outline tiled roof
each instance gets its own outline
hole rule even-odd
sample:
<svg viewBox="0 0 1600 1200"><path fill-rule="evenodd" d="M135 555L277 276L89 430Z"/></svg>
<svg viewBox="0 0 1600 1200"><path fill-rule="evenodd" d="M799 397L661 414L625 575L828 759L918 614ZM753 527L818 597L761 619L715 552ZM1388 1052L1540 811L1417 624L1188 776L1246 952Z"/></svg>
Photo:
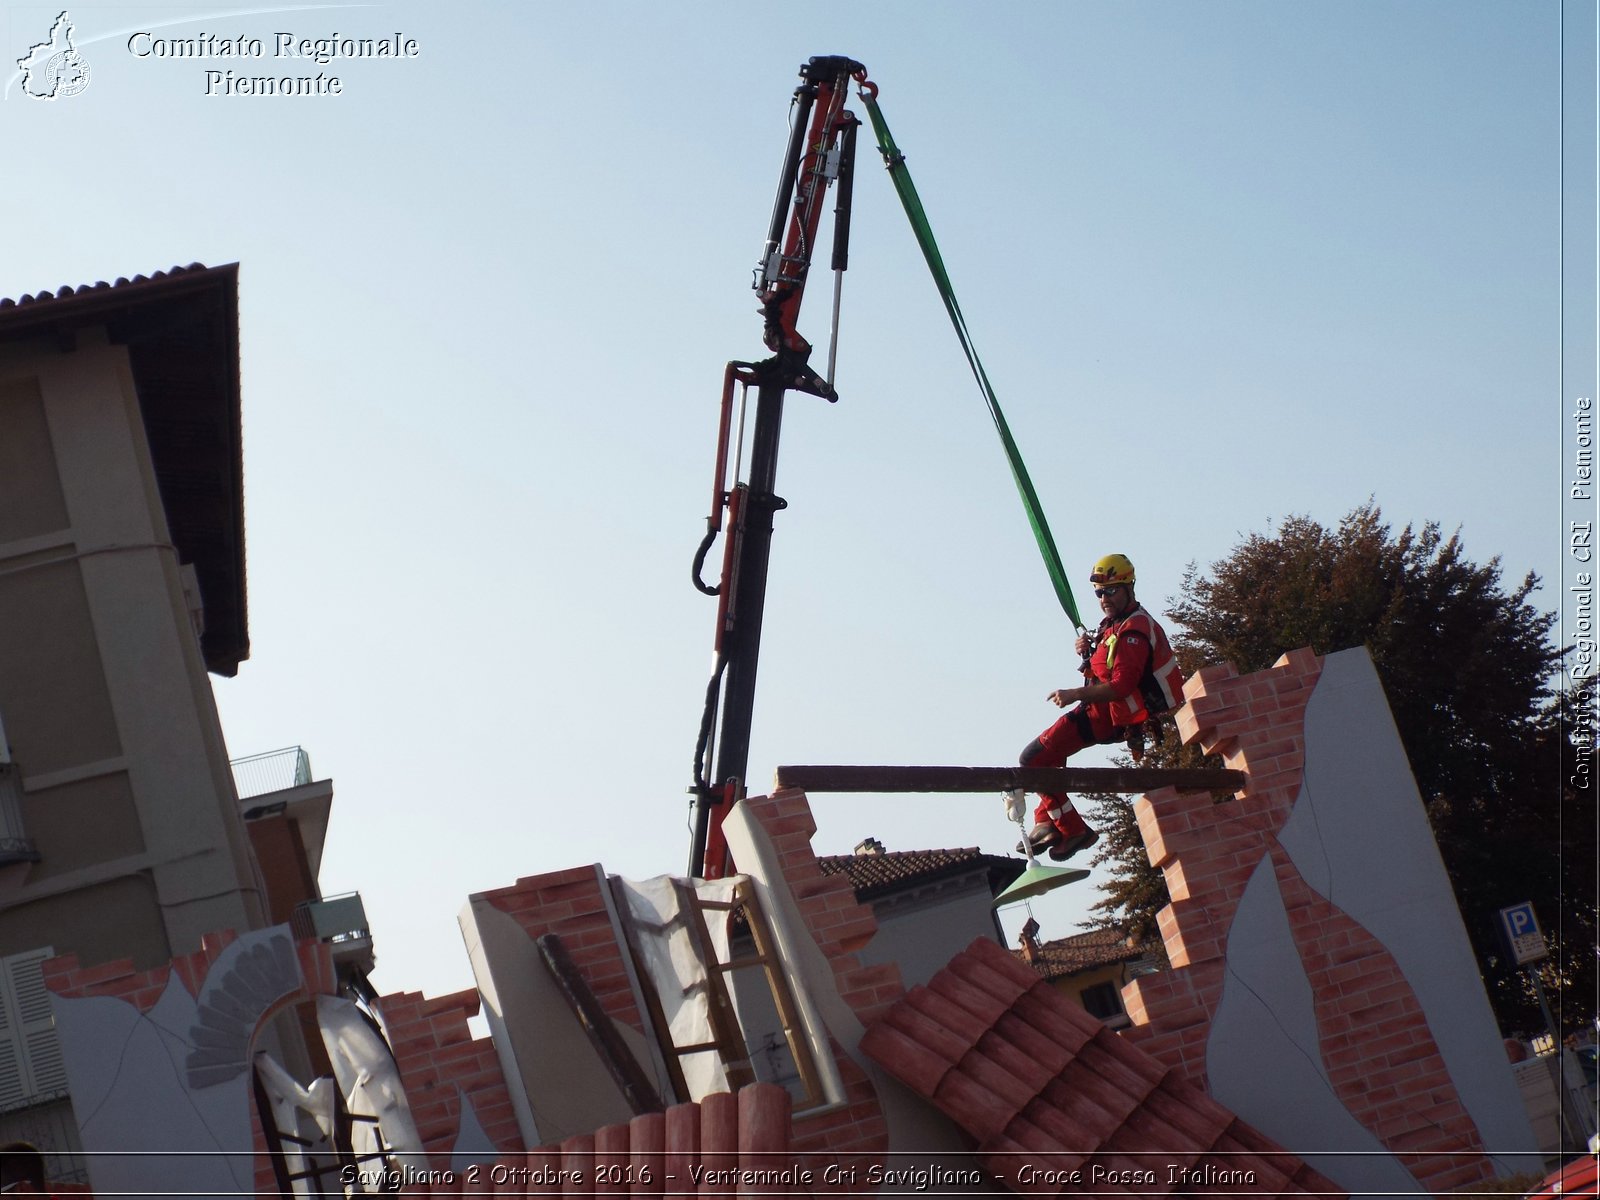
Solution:
<svg viewBox="0 0 1600 1200"><path fill-rule="evenodd" d="M121 276L112 283L103 281L75 286L67 285L54 290L48 289L14 298L0 298L0 314L9 315L8 311L49 302L101 294L114 290L119 291L119 299L128 294L127 289L135 289L192 272L205 273L208 269L202 264L194 263L187 266L175 266L165 271L156 271L149 276L137 275L130 279Z"/></svg>
<svg viewBox="0 0 1600 1200"><path fill-rule="evenodd" d="M1022 860L986 854L976 848L917 850L818 857L817 862L823 875L846 874L859 899L864 900L901 888L926 883L980 869L989 871L991 888L997 890L1007 885L1023 871L1026 865Z"/></svg>
<svg viewBox="0 0 1600 1200"><path fill-rule="evenodd" d="M1049 1196L1062 1193L1156 1195L1344 1196L1340 1189L1155 1058L1102 1024L998 945L980 937L924 986L915 987L868 1028L859 1046L867 1056L931 1103L975 1139L979 1161L1015 1191ZM1151 1172L1135 1180L1105 1172Z"/></svg>
<svg viewBox="0 0 1600 1200"><path fill-rule="evenodd" d="M1111 929L1101 929L1041 943L1037 958L1029 966L1045 979L1054 979L1093 969L1159 954L1159 941L1131 942L1122 931ZM1027 961L1021 950L1015 952L1023 963Z"/></svg>

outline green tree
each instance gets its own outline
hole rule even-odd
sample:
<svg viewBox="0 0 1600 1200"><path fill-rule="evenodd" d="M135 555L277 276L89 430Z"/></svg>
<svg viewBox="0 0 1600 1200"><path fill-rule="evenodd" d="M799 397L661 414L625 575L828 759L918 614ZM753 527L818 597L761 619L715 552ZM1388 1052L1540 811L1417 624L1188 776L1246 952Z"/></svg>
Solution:
<svg viewBox="0 0 1600 1200"><path fill-rule="evenodd" d="M1547 924L1564 921L1563 984L1577 985L1574 995L1594 995L1595 884L1592 805L1562 785L1559 748L1594 706L1550 691L1562 654L1550 639L1555 619L1529 602L1539 582L1531 573L1510 589L1503 588L1499 559L1473 564L1456 536L1444 537L1437 523L1395 534L1370 500L1331 529L1304 515L1289 517L1270 535L1252 534L1204 573L1191 563L1171 612L1175 649L1188 673L1210 663L1232 662L1242 674L1266 668L1284 652L1309 644L1321 655L1365 643L1375 662L1498 1013L1507 1027L1532 1028L1531 1002L1495 940L1495 913L1507 904L1531 899ZM1113 864L1113 880L1097 907L1106 923L1147 930L1167 898L1164 880L1148 863L1127 799L1096 795L1089 806L1104 835L1098 861ZM1171 735L1145 757L1145 766L1202 765L1199 753Z"/></svg>

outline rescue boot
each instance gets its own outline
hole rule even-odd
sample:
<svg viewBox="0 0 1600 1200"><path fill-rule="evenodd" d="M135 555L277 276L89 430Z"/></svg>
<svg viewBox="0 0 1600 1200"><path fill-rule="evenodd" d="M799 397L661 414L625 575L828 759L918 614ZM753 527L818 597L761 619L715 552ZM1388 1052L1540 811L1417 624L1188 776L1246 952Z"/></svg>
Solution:
<svg viewBox="0 0 1600 1200"><path fill-rule="evenodd" d="M1036 855L1041 850L1052 847L1061 839L1061 832L1054 825L1041 822L1033 827L1028 833L1026 843L1020 841L1015 848L1018 854L1026 854L1030 846Z"/></svg>
<svg viewBox="0 0 1600 1200"><path fill-rule="evenodd" d="M1069 830L1056 829L1057 837L1047 844L1048 854L1052 861L1064 861L1076 854L1095 845L1098 840L1098 833L1089 827L1082 817L1075 810L1062 814L1061 821L1068 826Z"/></svg>

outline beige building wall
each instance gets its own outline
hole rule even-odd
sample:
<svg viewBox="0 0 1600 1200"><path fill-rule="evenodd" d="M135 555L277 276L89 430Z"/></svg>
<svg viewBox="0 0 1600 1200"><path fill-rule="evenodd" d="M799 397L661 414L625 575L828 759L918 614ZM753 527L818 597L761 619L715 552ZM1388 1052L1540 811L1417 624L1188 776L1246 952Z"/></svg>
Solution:
<svg viewBox="0 0 1600 1200"><path fill-rule="evenodd" d="M0 956L46 945L79 953L84 963L130 955L141 968L196 950L205 932L256 928L264 924L246 836L181 567L169 534L126 351L91 326L66 347L54 339L0 345L0 661L0 715L22 782L22 833L34 842L40 861L0 867Z"/></svg>

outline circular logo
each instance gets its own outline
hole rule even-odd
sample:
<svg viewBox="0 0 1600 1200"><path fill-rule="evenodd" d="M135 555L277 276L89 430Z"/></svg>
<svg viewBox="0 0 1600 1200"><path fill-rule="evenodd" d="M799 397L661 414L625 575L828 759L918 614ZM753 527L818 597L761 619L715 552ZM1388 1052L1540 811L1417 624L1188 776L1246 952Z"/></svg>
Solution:
<svg viewBox="0 0 1600 1200"><path fill-rule="evenodd" d="M88 86L90 79L90 68L76 50L57 52L46 64L45 77L51 94L58 98L73 96L81 92Z"/></svg>

